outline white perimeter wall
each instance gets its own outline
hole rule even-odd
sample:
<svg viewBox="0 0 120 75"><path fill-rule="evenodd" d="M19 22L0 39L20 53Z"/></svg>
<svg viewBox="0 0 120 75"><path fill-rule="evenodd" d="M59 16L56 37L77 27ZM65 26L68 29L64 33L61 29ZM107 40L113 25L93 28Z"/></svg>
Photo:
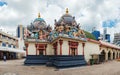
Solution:
<svg viewBox="0 0 120 75"><path fill-rule="evenodd" d="M36 55L36 51L35 44L33 43L29 43L28 48L28 55Z"/></svg>
<svg viewBox="0 0 120 75"><path fill-rule="evenodd" d="M52 45L51 44L47 44L46 53L48 55L54 55L54 50Z"/></svg>
<svg viewBox="0 0 120 75"><path fill-rule="evenodd" d="M68 41L67 40L63 40L62 49L62 55L69 55L69 48ZM60 50L60 47L59 48Z"/></svg>
<svg viewBox="0 0 120 75"><path fill-rule="evenodd" d="M99 45L99 44L87 41L85 44L84 51L85 59L88 63L89 59L93 58L90 56L93 54L100 54Z"/></svg>

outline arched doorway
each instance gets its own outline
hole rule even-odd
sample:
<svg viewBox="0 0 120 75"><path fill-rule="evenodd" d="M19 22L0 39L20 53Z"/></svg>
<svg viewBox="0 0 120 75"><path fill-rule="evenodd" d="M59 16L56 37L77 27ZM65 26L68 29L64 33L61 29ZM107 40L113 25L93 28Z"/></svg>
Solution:
<svg viewBox="0 0 120 75"><path fill-rule="evenodd" d="M105 60L105 54L106 54L104 50L102 50L101 54L99 56L99 62L104 62Z"/></svg>
<svg viewBox="0 0 120 75"><path fill-rule="evenodd" d="M113 52L113 59L115 59L115 52Z"/></svg>
<svg viewBox="0 0 120 75"><path fill-rule="evenodd" d="M108 55L108 60L111 60L111 52L109 50Z"/></svg>

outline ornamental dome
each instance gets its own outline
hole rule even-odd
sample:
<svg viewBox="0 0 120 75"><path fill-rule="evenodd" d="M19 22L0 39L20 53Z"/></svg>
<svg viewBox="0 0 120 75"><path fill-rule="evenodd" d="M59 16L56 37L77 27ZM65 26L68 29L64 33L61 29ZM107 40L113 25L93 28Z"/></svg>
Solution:
<svg viewBox="0 0 120 75"><path fill-rule="evenodd" d="M34 27L39 29L44 28L46 27L46 23L44 19L40 17L40 13L38 13L38 18L35 19L33 23L33 25Z"/></svg>
<svg viewBox="0 0 120 75"><path fill-rule="evenodd" d="M70 26L74 24L75 26L76 24L75 17L73 17L69 14L68 7L66 10L66 14L62 15L60 19L58 20L57 25L66 24L70 25Z"/></svg>
<svg viewBox="0 0 120 75"><path fill-rule="evenodd" d="M43 30L47 27L46 23L44 19L40 17L40 13L38 13L38 18L36 18L33 22L33 24L32 22L30 26L27 26L28 30L32 31L33 32L38 32L39 30Z"/></svg>
<svg viewBox="0 0 120 75"><path fill-rule="evenodd" d="M37 17L33 22L33 24L34 28L41 29L46 28L46 23L43 18L40 17L40 12L38 15L38 19Z"/></svg>

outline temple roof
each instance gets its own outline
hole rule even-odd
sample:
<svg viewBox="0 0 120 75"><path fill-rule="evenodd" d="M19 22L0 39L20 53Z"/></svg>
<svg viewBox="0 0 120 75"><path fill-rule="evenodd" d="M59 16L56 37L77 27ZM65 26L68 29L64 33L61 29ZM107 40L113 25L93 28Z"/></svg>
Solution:
<svg viewBox="0 0 120 75"><path fill-rule="evenodd" d="M100 40L100 43L101 45L106 47L106 46L111 48L120 49L120 47L110 43L106 42Z"/></svg>
<svg viewBox="0 0 120 75"><path fill-rule="evenodd" d="M35 22L36 21L44 21L44 19L42 18L37 18L33 21Z"/></svg>
<svg viewBox="0 0 120 75"><path fill-rule="evenodd" d="M58 20L57 24L59 25L64 22L64 24L71 24L71 26L73 22L77 22L75 21L75 17L74 17L69 14L68 7L66 10L66 13L62 15L60 19Z"/></svg>
<svg viewBox="0 0 120 75"><path fill-rule="evenodd" d="M33 23L33 27L34 26L39 28L39 26L46 26L46 23L43 18L36 18Z"/></svg>
<svg viewBox="0 0 120 75"><path fill-rule="evenodd" d="M32 22L30 26L27 26L27 28L31 31L39 31L41 28L42 30L45 29L47 26L45 21L42 17L41 19L40 13L38 13L38 17Z"/></svg>

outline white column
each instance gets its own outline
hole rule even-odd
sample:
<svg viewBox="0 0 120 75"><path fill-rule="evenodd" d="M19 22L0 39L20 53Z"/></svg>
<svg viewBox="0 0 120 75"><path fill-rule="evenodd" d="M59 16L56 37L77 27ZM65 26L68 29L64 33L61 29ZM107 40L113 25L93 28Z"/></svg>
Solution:
<svg viewBox="0 0 120 75"><path fill-rule="evenodd" d="M108 51L105 51L105 61L108 61Z"/></svg>
<svg viewBox="0 0 120 75"><path fill-rule="evenodd" d="M115 49L115 60L117 57L117 51Z"/></svg>

